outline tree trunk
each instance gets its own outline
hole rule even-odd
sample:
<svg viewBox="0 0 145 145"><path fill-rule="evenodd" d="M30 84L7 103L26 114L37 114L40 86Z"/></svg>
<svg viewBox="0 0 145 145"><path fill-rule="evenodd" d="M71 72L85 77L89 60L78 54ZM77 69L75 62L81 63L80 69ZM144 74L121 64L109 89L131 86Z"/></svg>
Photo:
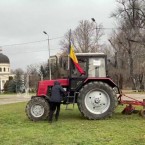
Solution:
<svg viewBox="0 0 145 145"><path fill-rule="evenodd" d="M122 74L120 74L119 79L119 88L122 89L123 89L123 78Z"/></svg>
<svg viewBox="0 0 145 145"><path fill-rule="evenodd" d="M140 74L139 75L139 91L144 91L144 87L143 78L143 73L142 73Z"/></svg>
<svg viewBox="0 0 145 145"><path fill-rule="evenodd" d="M133 62L132 53L130 49L129 53L129 57L130 65L130 78L132 83L131 87L132 85L132 90L135 90L136 89L136 85L134 81L134 75L133 77L134 72L133 67L134 60Z"/></svg>

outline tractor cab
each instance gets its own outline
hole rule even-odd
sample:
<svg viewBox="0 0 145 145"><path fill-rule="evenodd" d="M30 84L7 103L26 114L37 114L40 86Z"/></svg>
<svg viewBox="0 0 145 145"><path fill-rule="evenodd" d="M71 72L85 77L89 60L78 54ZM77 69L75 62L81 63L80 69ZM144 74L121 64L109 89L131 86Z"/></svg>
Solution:
<svg viewBox="0 0 145 145"><path fill-rule="evenodd" d="M103 53L76 53L76 56L78 60L78 63L84 71L86 73L82 75L80 73L75 66L75 65L71 59L67 56L58 57L60 58L57 60L56 61L57 57L53 57L53 62L58 62L58 64L54 64L59 66L60 73L60 77L67 78L80 78L97 77L106 77L106 58L107 58L105 54Z"/></svg>
<svg viewBox="0 0 145 145"><path fill-rule="evenodd" d="M70 76L71 78L76 77L90 77L88 78L93 77L106 77L106 55L103 53L76 53L77 59L78 57L78 62L82 69L84 70L85 74L83 75L80 74L71 60L70 64L71 62L70 69Z"/></svg>

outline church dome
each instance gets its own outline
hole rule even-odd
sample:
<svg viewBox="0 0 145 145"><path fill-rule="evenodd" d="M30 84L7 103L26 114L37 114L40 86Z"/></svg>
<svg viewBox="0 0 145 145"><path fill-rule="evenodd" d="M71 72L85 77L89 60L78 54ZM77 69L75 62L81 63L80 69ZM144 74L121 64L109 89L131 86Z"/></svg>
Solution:
<svg viewBox="0 0 145 145"><path fill-rule="evenodd" d="M0 63L5 63L10 64L9 58L5 55L1 53L0 54Z"/></svg>

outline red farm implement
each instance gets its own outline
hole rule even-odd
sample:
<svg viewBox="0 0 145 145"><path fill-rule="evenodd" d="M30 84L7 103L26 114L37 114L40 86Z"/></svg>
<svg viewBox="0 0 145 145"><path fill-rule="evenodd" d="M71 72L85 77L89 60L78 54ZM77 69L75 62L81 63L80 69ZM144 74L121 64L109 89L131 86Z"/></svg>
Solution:
<svg viewBox="0 0 145 145"><path fill-rule="evenodd" d="M122 104L127 104L123 111L121 112L124 114L128 114L129 115L133 113L137 113L140 112L140 115L143 117L145 117L145 99L144 99L141 101L132 97L128 96L121 92L119 96L118 97L118 103L124 105ZM143 106L143 109L141 111L135 110L135 107L133 106ZM126 98L126 100L124 99L122 98Z"/></svg>

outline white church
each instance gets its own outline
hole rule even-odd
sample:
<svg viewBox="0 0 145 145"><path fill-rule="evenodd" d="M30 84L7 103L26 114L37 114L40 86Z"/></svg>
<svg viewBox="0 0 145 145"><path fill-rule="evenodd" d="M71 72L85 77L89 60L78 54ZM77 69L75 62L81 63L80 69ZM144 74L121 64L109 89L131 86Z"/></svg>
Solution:
<svg viewBox="0 0 145 145"><path fill-rule="evenodd" d="M9 77L14 77L13 73L12 75L11 72L10 65L10 61L8 57L0 52L0 90L1 92L4 88L4 84L5 84L8 79L9 81Z"/></svg>

